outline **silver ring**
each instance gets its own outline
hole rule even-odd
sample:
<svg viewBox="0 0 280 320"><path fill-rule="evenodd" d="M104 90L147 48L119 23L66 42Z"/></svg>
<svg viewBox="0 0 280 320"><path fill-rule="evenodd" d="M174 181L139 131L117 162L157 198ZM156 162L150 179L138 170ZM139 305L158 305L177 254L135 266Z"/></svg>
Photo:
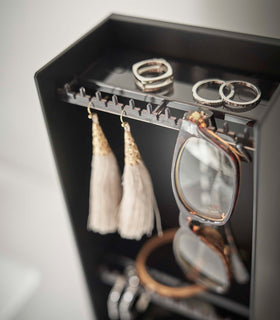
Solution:
<svg viewBox="0 0 280 320"><path fill-rule="evenodd" d="M132 67L132 71L135 78L136 85L144 92L151 92L159 90L168 86L173 83L173 71L171 66L166 60L159 58L150 59L144 60L134 64ZM158 76L152 77L142 75L147 72L158 73Z"/></svg>
<svg viewBox="0 0 280 320"><path fill-rule="evenodd" d="M134 313L132 309L132 306L139 292L140 281L137 275L136 270L133 266L128 266L125 271L127 278L128 285L125 290L121 298L119 305L119 314L120 320L130 320L134 319Z"/></svg>
<svg viewBox="0 0 280 320"><path fill-rule="evenodd" d="M193 98L198 102L204 105L217 106L221 105L223 103L223 99L222 98L218 99L207 99L200 96L199 97L198 90L202 85L209 84L207 85L213 84L224 85L226 82L220 79L205 79L207 80L198 81L197 84L196 82L192 88ZM232 85L231 84L229 93L226 97L230 99L234 96L234 89Z"/></svg>
<svg viewBox="0 0 280 320"><path fill-rule="evenodd" d="M117 277L116 281L109 294L107 302L107 307L108 315L111 320L115 320L119 319L119 302L121 298L121 295L126 285L126 278L121 275Z"/></svg>
<svg viewBox="0 0 280 320"><path fill-rule="evenodd" d="M219 93L224 102L226 106L235 107L247 107L256 105L259 101L261 97L261 91L254 85L248 82L240 80L231 80L233 81L228 81L221 85L219 91ZM231 97L225 96L224 92L224 88L229 85L233 85L234 84L238 84L244 86L253 90L256 96L255 98L249 101L243 102L237 102L233 100L231 100Z"/></svg>

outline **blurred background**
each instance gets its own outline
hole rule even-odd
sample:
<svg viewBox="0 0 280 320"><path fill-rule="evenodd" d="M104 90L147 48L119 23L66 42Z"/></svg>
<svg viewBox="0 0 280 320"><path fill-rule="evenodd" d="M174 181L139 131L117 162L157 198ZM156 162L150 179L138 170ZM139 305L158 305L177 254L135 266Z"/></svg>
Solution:
<svg viewBox="0 0 280 320"><path fill-rule="evenodd" d="M94 313L89 304L87 290L69 220L62 195L33 78L36 71L111 13L118 13L179 23L271 37L280 39L280 24L279 20L280 1L238 0L175 0L171 1L129 0L80 1L28 0L9 1L1 0L0 5L0 146L0 319L41 319L94 319Z"/></svg>

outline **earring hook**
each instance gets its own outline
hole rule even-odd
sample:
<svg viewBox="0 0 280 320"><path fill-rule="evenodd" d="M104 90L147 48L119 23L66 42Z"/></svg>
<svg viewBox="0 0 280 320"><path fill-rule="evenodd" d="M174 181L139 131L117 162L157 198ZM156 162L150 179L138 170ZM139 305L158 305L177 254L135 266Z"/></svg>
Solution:
<svg viewBox="0 0 280 320"><path fill-rule="evenodd" d="M123 130L130 131L130 127L128 122L123 121L123 116L125 112L125 109L123 108L121 113L120 116L121 126L125 129Z"/></svg>
<svg viewBox="0 0 280 320"><path fill-rule="evenodd" d="M88 117L90 120L91 118L94 123L98 123L99 121L98 122L98 117L96 113L91 112L90 107L93 107L92 101L90 101L87 107L88 115Z"/></svg>
<svg viewBox="0 0 280 320"><path fill-rule="evenodd" d="M125 122L123 120L123 116L125 112L125 108L123 108L121 113L120 116L121 126L124 127L125 127Z"/></svg>
<svg viewBox="0 0 280 320"><path fill-rule="evenodd" d="M92 119L94 114L91 112L90 107L92 107L92 103L90 100L89 103L87 107L88 114L88 118L91 119Z"/></svg>

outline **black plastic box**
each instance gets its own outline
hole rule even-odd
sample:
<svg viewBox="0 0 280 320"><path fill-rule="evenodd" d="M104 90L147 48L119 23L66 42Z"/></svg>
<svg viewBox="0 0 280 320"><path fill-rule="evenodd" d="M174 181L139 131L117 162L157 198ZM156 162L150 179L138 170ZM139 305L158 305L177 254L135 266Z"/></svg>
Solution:
<svg viewBox="0 0 280 320"><path fill-rule="evenodd" d="M262 90L262 102L254 109L239 113L222 108L208 108L213 111L218 127L222 128L226 119L231 129L241 136L244 131L251 136L252 163L242 165L242 178L241 191L231 223L238 247L247 254L247 266L251 268L251 283L244 287L235 286L226 297L229 307L220 308L223 315L227 315L234 319L247 319L246 315L253 319L277 319L280 314L279 296L280 242L279 224L280 164L279 136L280 98L280 40L136 18L113 14L37 72L35 78L55 159L91 296L98 319L107 319L106 300L110 287L102 282L98 267L108 261L107 256L111 253L133 259L146 239L138 242L121 239L117 234L103 236L87 231L88 202L91 152L91 123L88 119L86 109L75 105L83 105L87 98L79 88L84 87L87 94L93 95L98 89L111 100L113 94L117 95L121 104L125 104L132 98L138 101L140 108L144 108L147 102L151 102L152 108L167 99L174 117L180 117L182 112L201 107L192 99L191 87L198 80L217 77L227 80L236 78L251 81ZM173 197L170 179L172 155L178 132L155 125L152 116L144 121L130 120L132 130L144 160L151 174L162 217L164 228L178 226L178 210ZM136 89L130 69L133 63L142 59L162 56L172 64L175 76L174 92L166 98L161 95L145 95ZM122 169L123 166L123 135L118 116L100 111L100 122ZM164 319L162 313L154 306L154 319ZM167 312L166 319L174 319L174 314Z"/></svg>

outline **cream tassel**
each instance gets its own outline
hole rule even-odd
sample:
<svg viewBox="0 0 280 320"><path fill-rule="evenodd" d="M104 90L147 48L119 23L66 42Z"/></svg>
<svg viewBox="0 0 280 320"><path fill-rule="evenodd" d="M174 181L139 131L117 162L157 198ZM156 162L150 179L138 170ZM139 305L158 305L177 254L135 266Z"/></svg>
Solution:
<svg viewBox="0 0 280 320"><path fill-rule="evenodd" d="M90 113L88 118L92 118L92 141L93 151L91 167L90 195L89 206L88 229L103 234L114 232L117 230L118 220L118 208L121 198L121 182L118 164L99 123L97 114Z"/></svg>
<svg viewBox="0 0 280 320"><path fill-rule="evenodd" d="M119 233L123 238L139 240L144 234L151 235L154 224L154 213L155 211L158 233L161 236L162 231L159 211L153 189L152 181L149 173L142 160L137 146L130 132L130 127L128 123L122 123L124 130L125 154L125 164L122 182L123 186L123 194L119 211Z"/></svg>

